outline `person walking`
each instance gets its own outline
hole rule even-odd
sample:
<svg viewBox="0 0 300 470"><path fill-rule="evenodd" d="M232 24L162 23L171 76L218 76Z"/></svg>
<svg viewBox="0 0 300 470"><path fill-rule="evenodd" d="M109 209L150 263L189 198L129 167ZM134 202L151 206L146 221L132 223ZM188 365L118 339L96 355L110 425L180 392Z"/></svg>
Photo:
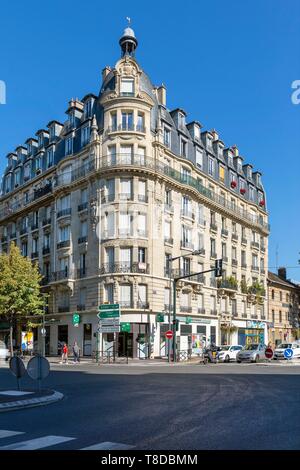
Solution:
<svg viewBox="0 0 300 470"><path fill-rule="evenodd" d="M62 359L63 357L63 362L68 364L68 347L66 343L65 342L63 348L63 352Z"/></svg>
<svg viewBox="0 0 300 470"><path fill-rule="evenodd" d="M73 347L73 351L74 363L79 363L80 361L80 349L78 345L77 341L74 341Z"/></svg>

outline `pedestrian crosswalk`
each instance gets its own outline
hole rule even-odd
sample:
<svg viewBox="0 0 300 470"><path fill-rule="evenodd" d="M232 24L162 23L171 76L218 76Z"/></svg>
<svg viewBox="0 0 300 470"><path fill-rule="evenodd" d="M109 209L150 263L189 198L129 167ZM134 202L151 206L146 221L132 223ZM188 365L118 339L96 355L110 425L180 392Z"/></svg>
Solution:
<svg viewBox="0 0 300 470"><path fill-rule="evenodd" d="M3 441L7 441L11 438L16 438L20 439L20 435L25 435L26 433L21 431L5 430L0 430L0 438L1 442L0 447L0 451L11 450L36 450L50 448L60 445L60 450L63 444L73 441L72 449L79 450L125 450L134 448L134 446L132 445L116 442L105 441L91 444L91 445L83 447L76 445L77 438L65 436L51 435L42 436L30 439L19 440L12 443L3 442ZM1 445L2 441L4 445Z"/></svg>

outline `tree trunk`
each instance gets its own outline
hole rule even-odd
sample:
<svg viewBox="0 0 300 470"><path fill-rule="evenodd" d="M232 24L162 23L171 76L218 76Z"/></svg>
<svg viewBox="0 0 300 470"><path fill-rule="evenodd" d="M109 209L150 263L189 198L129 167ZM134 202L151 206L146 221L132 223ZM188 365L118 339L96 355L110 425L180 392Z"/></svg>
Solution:
<svg viewBox="0 0 300 470"><path fill-rule="evenodd" d="M13 356L13 318L10 318L10 344L9 342L10 354L12 358Z"/></svg>

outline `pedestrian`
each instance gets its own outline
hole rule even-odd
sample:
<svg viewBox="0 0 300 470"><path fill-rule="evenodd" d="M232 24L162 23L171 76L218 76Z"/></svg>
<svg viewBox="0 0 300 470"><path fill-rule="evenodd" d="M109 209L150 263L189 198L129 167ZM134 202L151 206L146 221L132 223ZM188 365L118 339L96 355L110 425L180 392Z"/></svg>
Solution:
<svg viewBox="0 0 300 470"><path fill-rule="evenodd" d="M63 362L68 364L68 347L66 343L65 342L63 348L63 352L62 359L63 357Z"/></svg>
<svg viewBox="0 0 300 470"><path fill-rule="evenodd" d="M74 363L79 363L80 361L80 349L78 345L77 341L74 341L73 347L73 351Z"/></svg>

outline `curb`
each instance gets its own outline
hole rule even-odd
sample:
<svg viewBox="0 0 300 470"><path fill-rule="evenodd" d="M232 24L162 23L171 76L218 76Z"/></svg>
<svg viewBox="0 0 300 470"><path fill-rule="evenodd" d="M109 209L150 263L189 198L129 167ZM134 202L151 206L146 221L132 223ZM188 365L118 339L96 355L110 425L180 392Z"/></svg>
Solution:
<svg viewBox="0 0 300 470"><path fill-rule="evenodd" d="M21 409L34 407L38 406L42 406L54 403L63 399L64 395L59 392L55 391L52 395L24 400L19 400L11 402L8 402L0 404L0 412L11 411Z"/></svg>

